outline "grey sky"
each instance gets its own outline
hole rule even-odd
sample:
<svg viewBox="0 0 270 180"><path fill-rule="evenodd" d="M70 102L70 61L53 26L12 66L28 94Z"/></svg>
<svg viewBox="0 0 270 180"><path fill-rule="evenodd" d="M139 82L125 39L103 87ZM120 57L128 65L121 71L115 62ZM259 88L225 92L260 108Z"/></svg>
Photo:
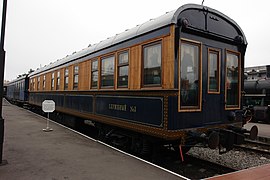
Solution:
<svg viewBox="0 0 270 180"><path fill-rule="evenodd" d="M6 53L5 79L10 80L14 79L20 74L26 73L30 68L35 69L55 61L84 48L91 44L93 44L122 32L144 22L157 17L169 11L176 9L182 5L188 3L192 3L201 4L202 0L138 0L134 1L120 0L100 0L96 1L84 0L13 0L8 2L7 22L6 27L5 47ZM262 65L270 64L269 44L270 36L269 30L270 26L270 13L267 1L263 0L247 0L243 1L239 0L228 0L224 1L210 0L205 0L204 5L211 7L222 12L237 22L243 30L247 38L248 44L245 66Z"/></svg>

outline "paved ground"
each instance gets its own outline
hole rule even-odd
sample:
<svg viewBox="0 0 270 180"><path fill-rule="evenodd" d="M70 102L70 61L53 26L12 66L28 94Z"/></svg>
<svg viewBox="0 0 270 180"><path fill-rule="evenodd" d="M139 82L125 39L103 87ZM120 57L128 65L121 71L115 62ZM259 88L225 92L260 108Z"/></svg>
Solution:
<svg viewBox="0 0 270 180"><path fill-rule="evenodd" d="M0 179L7 180L82 180L153 180L175 180L181 178L164 171L145 163L116 151L94 141L90 140L53 123L50 123L51 128L53 128L53 132L43 132L42 129L46 127L46 120L35 115L25 110L3 102L3 117L5 120L5 130L3 159L8 161L7 165L0 166Z"/></svg>

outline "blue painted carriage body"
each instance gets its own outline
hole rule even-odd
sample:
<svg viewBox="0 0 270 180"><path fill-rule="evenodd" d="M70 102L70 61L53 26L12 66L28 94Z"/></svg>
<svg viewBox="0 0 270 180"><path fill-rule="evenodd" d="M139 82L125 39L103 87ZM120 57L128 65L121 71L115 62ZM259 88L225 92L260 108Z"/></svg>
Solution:
<svg viewBox="0 0 270 180"><path fill-rule="evenodd" d="M63 95L59 94L37 93L39 94L30 94L30 102L40 106L44 100L53 100L56 105L56 109L59 110L63 109L75 111L79 113L83 113L91 115L96 115L119 119L120 120L129 122L134 123L138 123L142 124L156 127L163 128L163 97L145 97L131 96L99 95L94 96L92 95L81 95L67 94Z"/></svg>
<svg viewBox="0 0 270 180"><path fill-rule="evenodd" d="M16 79L12 81L7 84L7 93L6 98L13 101L26 102L28 102L28 95L29 79L27 75Z"/></svg>

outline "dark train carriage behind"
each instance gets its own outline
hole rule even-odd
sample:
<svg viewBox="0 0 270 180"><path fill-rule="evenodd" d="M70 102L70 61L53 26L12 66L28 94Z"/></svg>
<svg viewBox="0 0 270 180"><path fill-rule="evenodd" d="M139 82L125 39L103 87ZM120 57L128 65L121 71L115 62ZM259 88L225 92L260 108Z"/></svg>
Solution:
<svg viewBox="0 0 270 180"><path fill-rule="evenodd" d="M7 100L8 100L15 103L19 105L24 105L22 104L28 103L28 96L29 80L28 75L24 75L6 84L6 96Z"/></svg>
<svg viewBox="0 0 270 180"><path fill-rule="evenodd" d="M253 116L251 121L256 122L261 121L263 122L270 123L270 77L268 77L261 79L257 79L245 80L244 85L245 94L244 95L244 106L248 107L251 111Z"/></svg>
<svg viewBox="0 0 270 180"><path fill-rule="evenodd" d="M221 142L226 148L225 139L231 137L234 142L241 135L233 131L241 129L242 124L241 97L241 92L243 88L243 76L244 58L247 42L244 34L241 29L232 19L213 9L199 5L189 4L116 35L53 63L30 74L30 93L29 104L40 106L44 99L51 99L55 100L57 114L64 113L86 119L88 123L99 127L100 135L109 136L114 133L125 134L121 130L125 129L138 133L138 138L131 139L146 139L146 135L175 143L184 143L183 139L190 136L202 138L212 142L210 146L214 148Z"/></svg>

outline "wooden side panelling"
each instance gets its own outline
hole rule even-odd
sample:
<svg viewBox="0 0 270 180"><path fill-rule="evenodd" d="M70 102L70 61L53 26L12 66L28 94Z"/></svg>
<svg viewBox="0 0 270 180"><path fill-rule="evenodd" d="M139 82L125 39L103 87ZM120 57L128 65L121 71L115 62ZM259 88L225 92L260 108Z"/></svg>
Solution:
<svg viewBox="0 0 270 180"><path fill-rule="evenodd" d="M130 49L130 59L129 63L130 69L130 80L129 78L130 85L130 89L132 89L137 90L135 89L140 89L141 85L141 46L139 45L140 46L135 46Z"/></svg>
<svg viewBox="0 0 270 180"><path fill-rule="evenodd" d="M162 64L163 66L163 87L165 89L170 89L174 87L174 28L172 25L171 30L171 35L164 38L163 41L163 46L162 44L163 50L162 52L163 56Z"/></svg>
<svg viewBox="0 0 270 180"><path fill-rule="evenodd" d="M62 91L64 90L64 74L65 68L61 68L60 71L60 86L59 90Z"/></svg>
<svg viewBox="0 0 270 180"><path fill-rule="evenodd" d="M79 85L78 89L81 90L89 90L89 72L90 66L89 61L85 61L79 64Z"/></svg>
<svg viewBox="0 0 270 180"><path fill-rule="evenodd" d="M42 74L38 77L40 77L40 87L39 91L43 91L43 75Z"/></svg>
<svg viewBox="0 0 270 180"><path fill-rule="evenodd" d="M51 91L51 72L47 73L46 74L46 83L45 90L47 91Z"/></svg>
<svg viewBox="0 0 270 180"><path fill-rule="evenodd" d="M35 77L33 81L34 83L34 91L37 91L37 77Z"/></svg>
<svg viewBox="0 0 270 180"><path fill-rule="evenodd" d="M142 59L143 45L160 41L162 44L162 88L164 89L170 89L174 88L174 42L174 26L171 26L170 34L165 36L165 35L140 43L128 48L129 52L129 77L128 89L133 90L137 90L150 88L152 89L153 87L144 87L142 85L142 69L143 64ZM69 91L73 90L74 76L74 66L79 65L79 72L78 89L76 90L83 91L87 91L91 89L91 60L95 60L98 59L98 74L99 72L98 81L98 85L97 89L92 90L97 90L101 89L100 85L101 71L101 58L104 57L114 55L116 56L115 61L115 72L114 76L115 80L115 85L113 89L117 89L117 77L118 73L117 62L117 58L118 53L126 49L120 49L117 51L111 52L107 54L100 56L90 60L86 60L77 64L72 64L67 67L62 67L60 70L60 86L58 90L60 91L64 90L65 74L65 69L68 68L68 87L65 91ZM55 72L54 79L54 90L56 90L57 82L57 73L60 69L54 69L54 71L48 72L46 74L46 86L45 91L51 91L52 72ZM43 79L44 73L40 77L40 91L44 90L43 89ZM37 91L37 77L34 77L35 81L35 85L34 90ZM155 88L161 89L161 87L154 87ZM109 88L102 88L107 90Z"/></svg>
<svg viewBox="0 0 270 180"><path fill-rule="evenodd" d="M69 81L68 79L68 89L66 90L70 90L68 91L73 90L73 65L72 65L68 67L69 72L68 77Z"/></svg>
<svg viewBox="0 0 270 180"><path fill-rule="evenodd" d="M83 89L83 85L85 80L84 77L85 79L84 74L85 74L84 71L84 66L83 66L85 62L82 62L78 64L79 69L78 76L79 76L78 79L79 77L78 82L78 90L82 90Z"/></svg>

